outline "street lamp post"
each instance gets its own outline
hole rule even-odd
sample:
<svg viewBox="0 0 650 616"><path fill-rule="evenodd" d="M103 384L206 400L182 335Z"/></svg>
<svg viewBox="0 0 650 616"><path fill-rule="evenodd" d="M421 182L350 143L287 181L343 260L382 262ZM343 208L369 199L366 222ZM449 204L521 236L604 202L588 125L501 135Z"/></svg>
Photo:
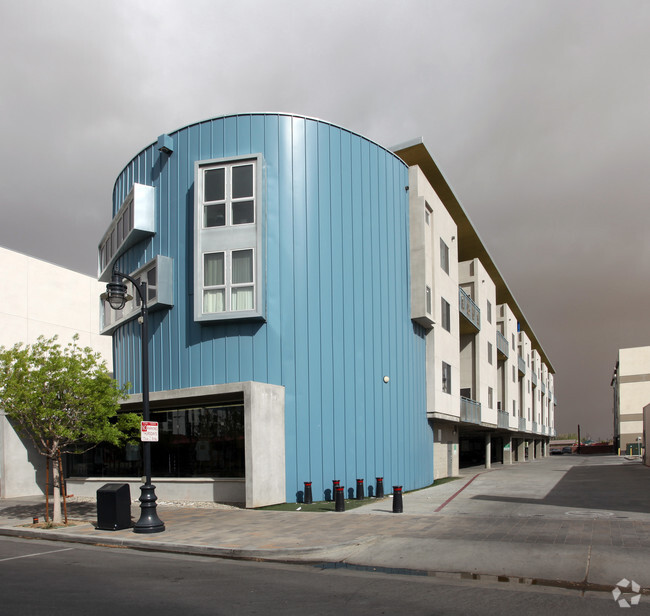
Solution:
<svg viewBox="0 0 650 616"><path fill-rule="evenodd" d="M129 280L140 296L141 313L140 323L141 327L142 385L142 405L144 422L150 421L149 394L148 341L147 283L142 281L140 285L130 276L118 271L116 265L113 270L112 279L107 285L107 299L111 307L115 310L122 310L127 300L127 288L122 279ZM151 442L143 441L143 450L145 483L140 487L141 491L140 502L141 514L133 529L135 533L156 533L165 531L164 523L159 519L156 510L156 503L155 486L151 484Z"/></svg>

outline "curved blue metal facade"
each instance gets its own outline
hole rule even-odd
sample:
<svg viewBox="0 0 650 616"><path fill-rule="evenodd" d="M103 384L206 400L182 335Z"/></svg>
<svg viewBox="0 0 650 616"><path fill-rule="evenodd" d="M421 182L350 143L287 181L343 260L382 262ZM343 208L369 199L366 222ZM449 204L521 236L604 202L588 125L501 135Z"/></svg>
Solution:
<svg viewBox="0 0 650 616"><path fill-rule="evenodd" d="M313 481L314 498L320 499L334 478L351 488L359 477L372 484L377 476L384 477L385 486L402 485L407 491L433 482L432 435L425 413L425 332L410 319L408 168L395 154L360 136L322 121L284 114L251 114L222 117L194 124L169 134L175 147L171 156L159 152L154 144L139 153L118 176L113 194L114 215L135 182L156 187L156 234L128 250L118 261L122 271L133 271L159 254L173 258L174 308L150 313L150 341L151 391L159 391L250 380L285 386L286 473L288 502L294 500L304 481ZM199 324L193 319L194 161L262 153L264 166L263 206L264 212L266 320ZM139 324L134 319L114 331L115 373L119 382L132 382L134 392L140 392Z"/></svg>

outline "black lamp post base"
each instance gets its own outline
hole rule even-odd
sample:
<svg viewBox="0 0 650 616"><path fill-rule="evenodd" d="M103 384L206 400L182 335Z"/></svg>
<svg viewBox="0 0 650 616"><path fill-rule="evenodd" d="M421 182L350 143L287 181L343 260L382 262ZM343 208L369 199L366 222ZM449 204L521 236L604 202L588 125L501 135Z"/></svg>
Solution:
<svg viewBox="0 0 650 616"><path fill-rule="evenodd" d="M133 527L133 533L148 534L161 532L165 531L165 525L158 517L156 510L157 507L156 502L157 498L155 494L155 486L150 484L145 484L140 487L141 491L140 502L141 514L139 519Z"/></svg>

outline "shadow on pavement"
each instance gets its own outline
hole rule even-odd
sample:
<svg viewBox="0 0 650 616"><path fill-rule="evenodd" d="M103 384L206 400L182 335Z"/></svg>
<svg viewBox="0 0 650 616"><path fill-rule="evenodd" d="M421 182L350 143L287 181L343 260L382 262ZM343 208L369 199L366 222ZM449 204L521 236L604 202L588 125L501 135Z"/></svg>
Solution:
<svg viewBox="0 0 650 616"><path fill-rule="evenodd" d="M45 502L39 503L32 503L16 505L12 505L5 507L0 507L0 517L13 518L18 519L34 517L38 517L42 518L45 514ZM75 503L68 503L67 508L68 516L73 517L96 517L96 503L90 502L79 502ZM52 505L50 502L49 512L51 517L53 510Z"/></svg>
<svg viewBox="0 0 650 616"><path fill-rule="evenodd" d="M639 464L576 466L570 469L552 490L544 498L538 499L511 497L492 495L477 495L472 497L473 500L481 500L555 506L573 508L598 509L644 513L650 513L650 468Z"/></svg>

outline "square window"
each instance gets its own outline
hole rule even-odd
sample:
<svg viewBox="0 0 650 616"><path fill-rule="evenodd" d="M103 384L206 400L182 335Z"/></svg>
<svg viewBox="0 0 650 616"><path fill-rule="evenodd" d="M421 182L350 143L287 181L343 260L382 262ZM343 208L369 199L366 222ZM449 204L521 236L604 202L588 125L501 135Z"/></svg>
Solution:
<svg viewBox="0 0 650 616"><path fill-rule="evenodd" d="M204 291L203 304L203 309L205 313L216 313L225 311L225 291L222 289L217 289L213 290L208 290Z"/></svg>
<svg viewBox="0 0 650 616"><path fill-rule="evenodd" d="M206 228L223 226L226 224L225 215L225 203L216 204L206 205L204 211L204 225Z"/></svg>
<svg viewBox="0 0 650 616"><path fill-rule="evenodd" d="M232 224L235 225L254 223L254 201L250 200L246 201L232 202Z"/></svg>

